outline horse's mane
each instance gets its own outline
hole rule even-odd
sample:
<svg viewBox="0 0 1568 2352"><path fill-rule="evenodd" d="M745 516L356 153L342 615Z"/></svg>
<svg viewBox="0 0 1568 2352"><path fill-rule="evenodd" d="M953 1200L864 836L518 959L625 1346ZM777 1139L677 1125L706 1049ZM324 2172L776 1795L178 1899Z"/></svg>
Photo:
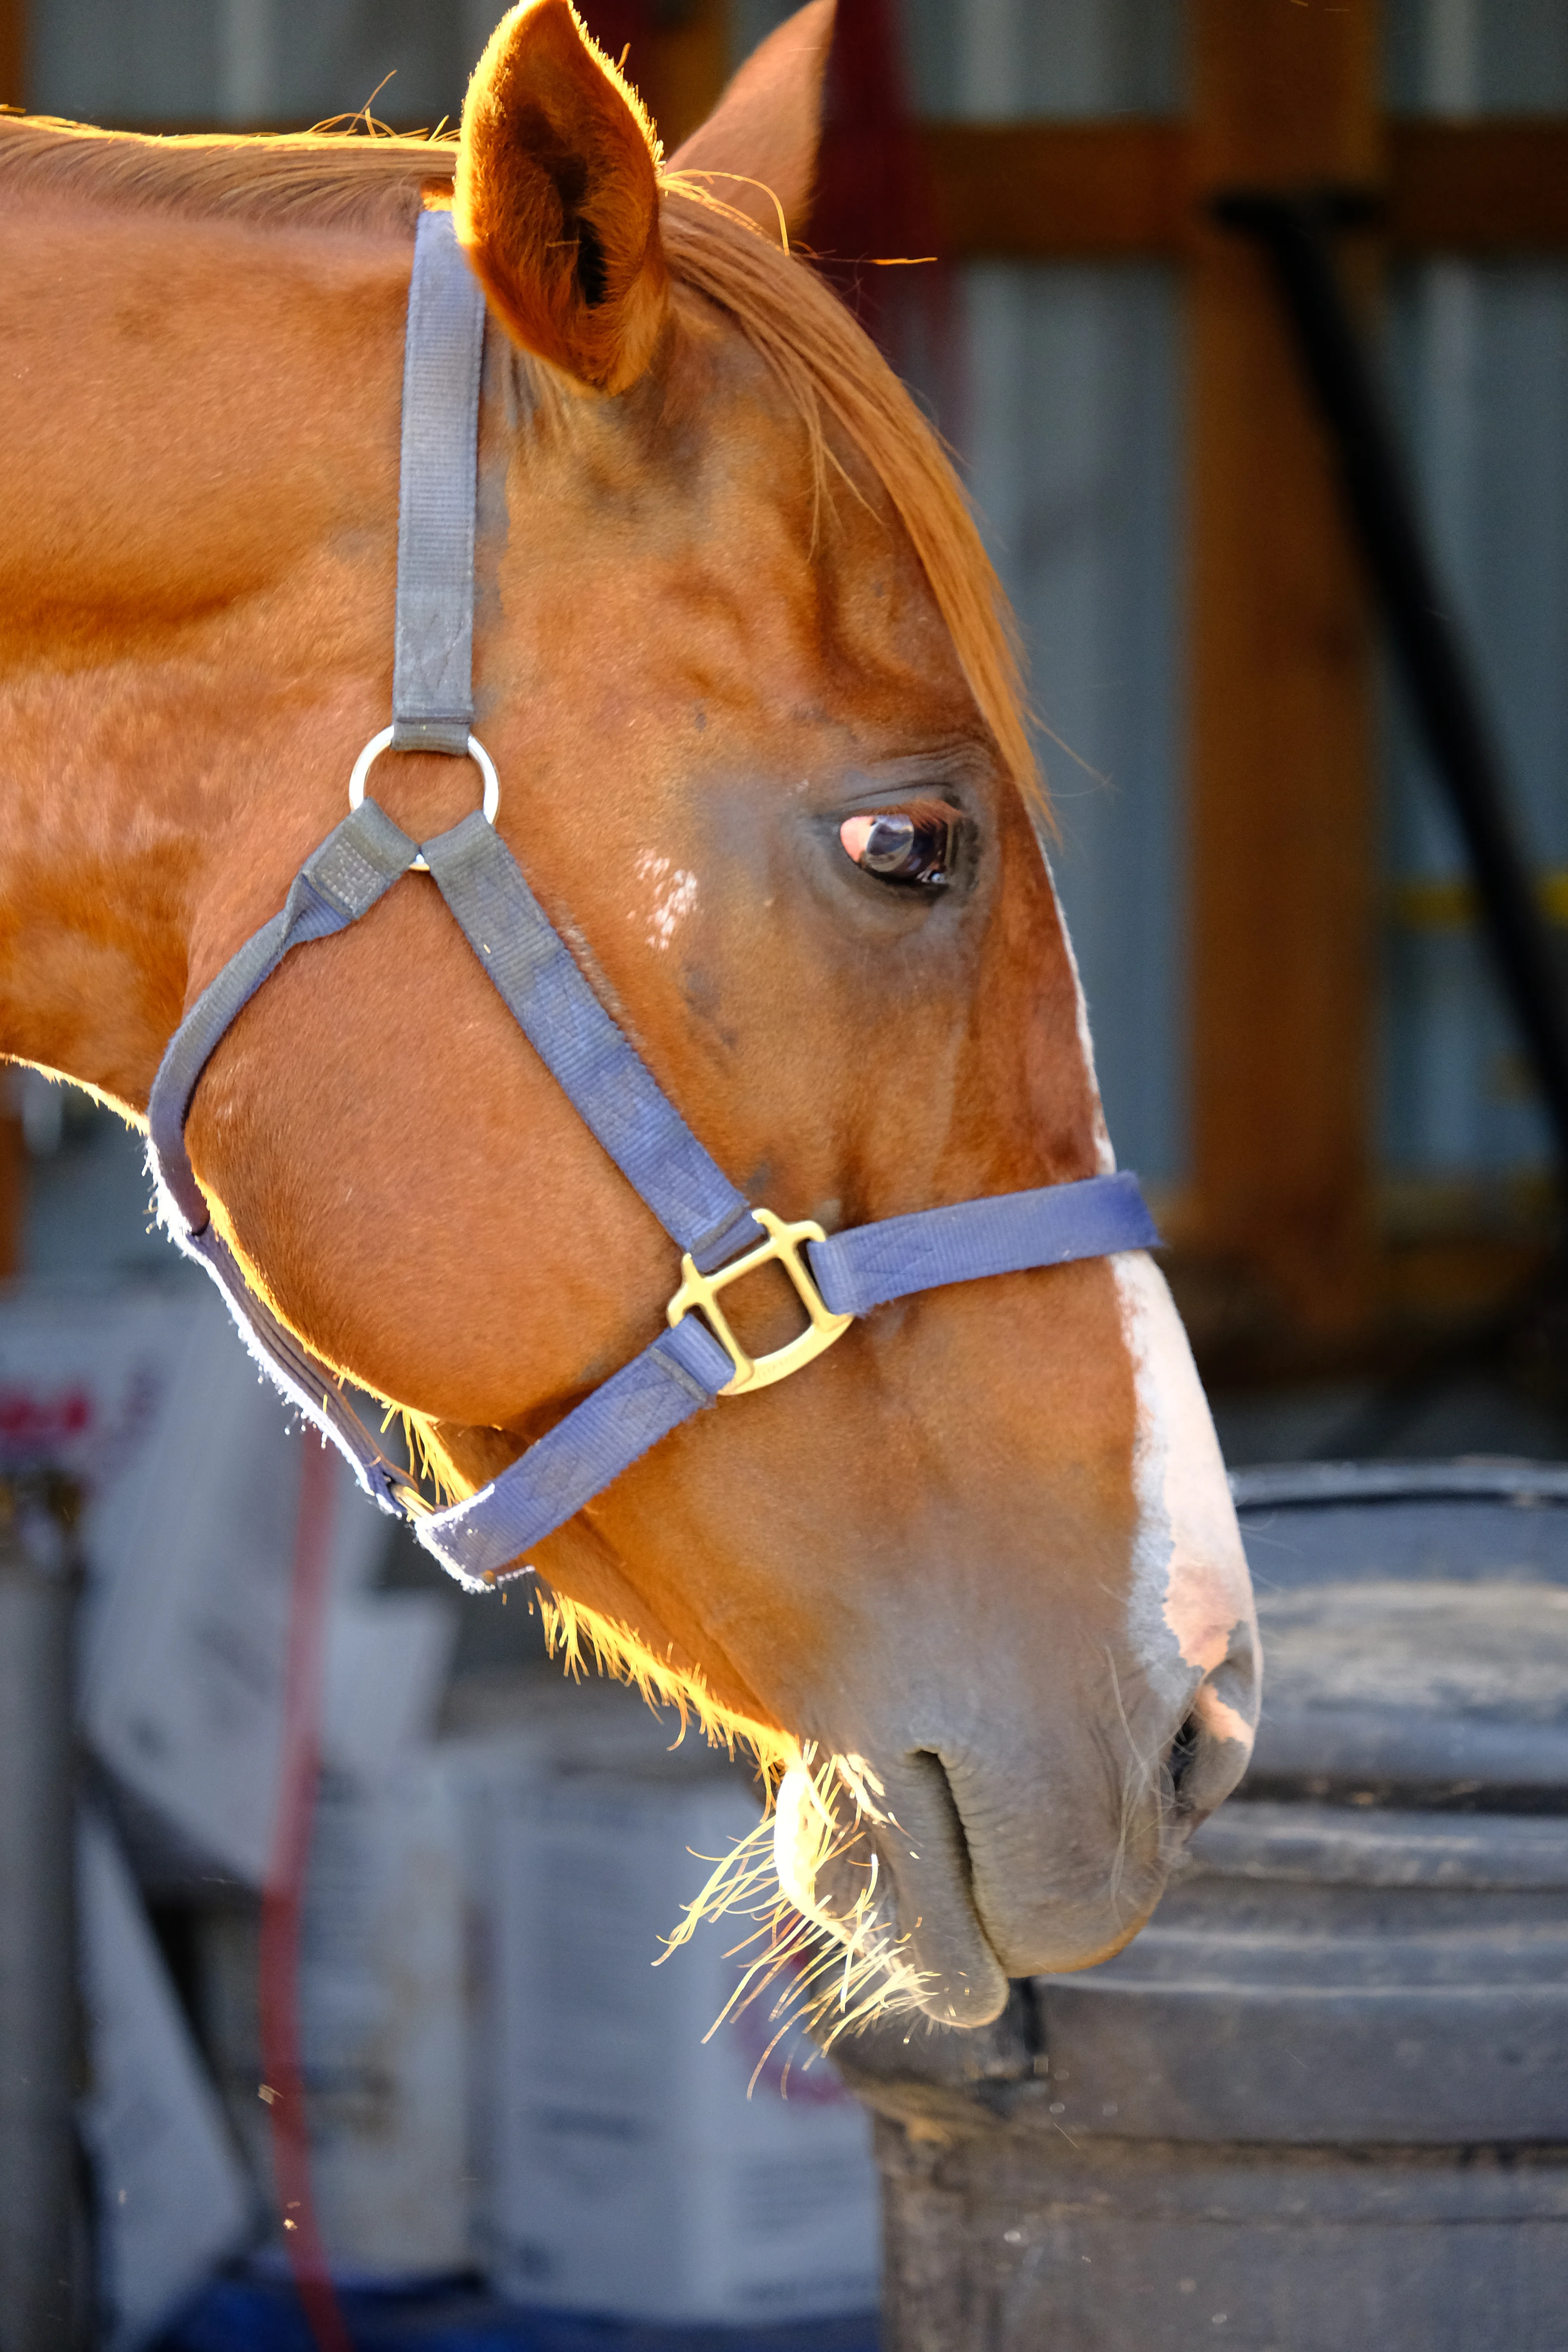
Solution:
<svg viewBox="0 0 1568 2352"><path fill-rule="evenodd" d="M426 190L448 185L455 169L456 140L392 135L358 136L333 130L277 135L205 134L163 136L100 130L47 118L0 115L0 188L9 193L76 196L109 203L118 209L172 212L189 216L374 232L405 227L411 234Z"/></svg>
<svg viewBox="0 0 1568 2352"><path fill-rule="evenodd" d="M836 468L827 430L835 423L881 484L921 562L981 712L1018 788L1031 799L1039 790L1027 726L1011 615L952 467L926 419L869 339L811 268L710 197L700 182L666 175L662 233L673 275L730 312L791 396L809 436L820 496ZM273 136L202 135L155 137L16 116L0 118L0 196L58 194L102 201L120 210L175 212L187 216L363 233L412 231L423 204L450 186L457 152L453 139L317 131Z"/></svg>

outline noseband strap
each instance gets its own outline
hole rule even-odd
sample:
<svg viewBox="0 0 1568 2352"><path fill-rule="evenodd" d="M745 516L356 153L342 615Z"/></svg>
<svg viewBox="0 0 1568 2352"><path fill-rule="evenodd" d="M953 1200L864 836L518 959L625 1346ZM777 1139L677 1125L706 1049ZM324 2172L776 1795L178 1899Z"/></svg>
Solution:
<svg viewBox="0 0 1568 2352"><path fill-rule="evenodd" d="M478 813L419 845L366 796L306 860L280 912L251 938L194 1003L170 1044L152 1090L149 1151L167 1228L217 1283L252 1350L292 1402L340 1446L376 1500L410 1518L421 1541L466 1585L503 1582L522 1553L568 1520L661 1438L716 1400L782 1379L829 1346L857 1316L930 1287L1154 1245L1158 1237L1134 1177L1127 1172L939 1207L833 1234L752 1207L700 1144L597 998L489 819ZM421 863L527 1040L604 1149L682 1252L682 1280L667 1310L667 1328L485 1488L448 1508L433 1510L409 1475L386 1456L351 1406L339 1381L258 1298L213 1220L184 1147L185 1118L205 1066L243 1008L293 950L349 928ZM417 227L405 349L392 745L463 757L473 747L471 667L477 445L485 304L445 213L430 212ZM770 1258L780 1264L800 1295L808 1328L795 1342L753 1362L725 1320L721 1293L738 1276Z"/></svg>

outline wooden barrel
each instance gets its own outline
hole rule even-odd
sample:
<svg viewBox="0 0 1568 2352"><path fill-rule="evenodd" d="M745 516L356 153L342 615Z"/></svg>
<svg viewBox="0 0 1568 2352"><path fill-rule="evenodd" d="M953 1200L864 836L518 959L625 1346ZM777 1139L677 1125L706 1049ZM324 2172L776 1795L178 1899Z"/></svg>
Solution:
<svg viewBox="0 0 1568 2352"><path fill-rule="evenodd" d="M1151 1926L1119 1958L1093 1971L1016 1984L1006 2016L981 2037L885 2032L837 2053L874 2109L886 2196L885 2352L1185 2352L1199 2343L1282 2352L1558 2352L1568 2343L1568 1473L1439 1466L1259 1474L1237 1482L1270 1666L1265 1723L1245 1789L1206 1826Z"/></svg>

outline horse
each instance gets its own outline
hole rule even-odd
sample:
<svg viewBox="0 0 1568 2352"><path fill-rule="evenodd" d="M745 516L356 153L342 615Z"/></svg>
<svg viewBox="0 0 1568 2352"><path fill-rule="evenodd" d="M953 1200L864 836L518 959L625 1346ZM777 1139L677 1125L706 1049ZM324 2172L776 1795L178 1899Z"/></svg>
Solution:
<svg viewBox="0 0 1568 2352"><path fill-rule="evenodd" d="M479 433L474 642L476 721L502 782L497 825L597 998L747 1198L826 1230L1111 1170L1083 997L1042 845L1050 828L1005 604L960 486L925 416L791 237L809 214L833 0L812 0L747 61L708 121L668 163L636 94L563 0L526 0L501 22L473 77L458 136L137 137L15 117L0 121L0 339L6 453L0 592L0 1051L78 1084L141 1125L170 1035L342 814L348 765L388 707L397 542L400 394L412 247L421 214L446 206L489 306ZM1244 1771L1258 1709L1258 1658L1246 1567L1209 1412L1165 1282L1142 1251L933 1288L862 1317L807 1370L684 1424L529 1555L553 1634L752 1748L779 1796L773 1843L784 1890L809 1921L864 1948L933 2020L975 2027L999 2013L1011 1978L1087 1967L1121 1948L1148 1916L1188 1836ZM397 1412L441 1493L471 1495L645 1342L672 1291L671 1244L528 1048L425 875L408 875L353 929L300 949L249 1003L205 1069L186 1131L199 1188L255 1295L325 1363ZM464 763L410 751L380 761L381 803L416 838L466 815L475 794ZM798 1328L799 1302L773 1265L726 1296L742 1345L773 1349Z"/></svg>

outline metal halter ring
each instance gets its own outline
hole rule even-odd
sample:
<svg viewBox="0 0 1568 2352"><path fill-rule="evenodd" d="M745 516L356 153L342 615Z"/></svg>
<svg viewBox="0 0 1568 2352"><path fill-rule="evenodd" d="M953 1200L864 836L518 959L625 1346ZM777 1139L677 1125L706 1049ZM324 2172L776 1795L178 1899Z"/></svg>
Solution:
<svg viewBox="0 0 1568 2352"><path fill-rule="evenodd" d="M700 1274L689 1252L681 1257L682 1284L667 1306L667 1320L673 1328L693 1309L699 1309L733 1365L733 1377L718 1393L731 1397L772 1385L811 1362L849 1328L855 1317L827 1308L804 1255L804 1244L826 1239L823 1227L813 1221L788 1223L759 1204L751 1213L768 1238L709 1275ZM787 1345L754 1360L741 1347L719 1303L720 1292L768 1261L781 1265L808 1316L808 1328Z"/></svg>
<svg viewBox="0 0 1568 2352"><path fill-rule="evenodd" d="M391 746L395 730L389 726L371 739L356 760L349 782L349 803L351 812L357 811L364 800L368 772L378 756ZM499 780L494 764L476 736L469 732L467 740L467 751L479 768L483 781L482 815L493 827L498 812L500 796ZM427 862L422 855L413 859L409 871L428 872Z"/></svg>

